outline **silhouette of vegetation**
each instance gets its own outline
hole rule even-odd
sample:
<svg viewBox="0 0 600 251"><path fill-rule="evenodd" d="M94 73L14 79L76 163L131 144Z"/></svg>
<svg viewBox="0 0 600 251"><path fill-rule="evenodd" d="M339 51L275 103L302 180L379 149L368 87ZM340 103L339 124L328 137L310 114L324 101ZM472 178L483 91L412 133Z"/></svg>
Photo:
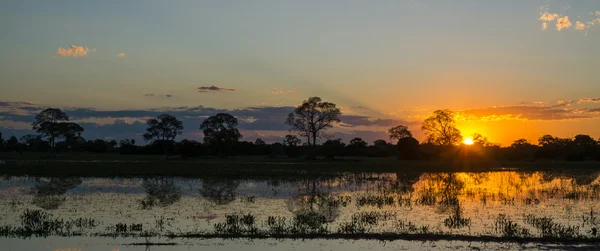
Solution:
<svg viewBox="0 0 600 251"><path fill-rule="evenodd" d="M52 150L55 148L57 139L64 138L67 144L72 142L74 138L79 137L84 130L81 126L75 123L68 122L70 118L62 110L54 108L47 108L36 115L35 120L32 124L32 129L39 133L41 137L46 138Z"/></svg>
<svg viewBox="0 0 600 251"><path fill-rule="evenodd" d="M293 127L289 130L297 132L300 137L306 138L307 144L313 148L316 148L318 140L326 136L324 131L334 126L333 124L340 121L341 110L335 106L337 104L322 101L320 97L310 97L309 99L304 101L301 105L295 108L293 112L289 114L285 123Z"/></svg>
<svg viewBox="0 0 600 251"><path fill-rule="evenodd" d="M455 123L454 112L447 110L437 110L429 117L424 120L421 128L424 132L426 136L426 141L435 145L444 146L452 146L460 144L462 140L462 137L459 130L456 127Z"/></svg>
<svg viewBox="0 0 600 251"><path fill-rule="evenodd" d="M402 125L398 125L389 129L388 132L390 140L396 140L396 141L400 140L404 138L411 137L413 136L411 132L409 131L407 126Z"/></svg>
<svg viewBox="0 0 600 251"><path fill-rule="evenodd" d="M225 113L219 113L204 120L200 126L200 130L202 130L204 134L204 142L210 147L214 154L217 154L224 157L231 153L232 148L242 137L242 136L237 128L238 122L236 118L229 114Z"/></svg>
<svg viewBox="0 0 600 251"><path fill-rule="evenodd" d="M184 127L182 121L178 120L173 116L166 114L162 114L155 119L151 119L147 120L146 124L148 125L147 131L143 136L146 141L151 141L154 143L158 143L163 146L164 150L165 158L167 160L169 152L169 147L172 146L174 140L177 135L181 135L183 131Z"/></svg>

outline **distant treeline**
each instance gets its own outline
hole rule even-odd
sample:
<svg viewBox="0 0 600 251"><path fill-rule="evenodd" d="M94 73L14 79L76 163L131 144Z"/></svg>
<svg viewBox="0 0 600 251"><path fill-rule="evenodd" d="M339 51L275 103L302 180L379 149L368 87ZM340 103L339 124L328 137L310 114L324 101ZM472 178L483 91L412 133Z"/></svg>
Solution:
<svg viewBox="0 0 600 251"><path fill-rule="evenodd" d="M456 158L523 161L539 159L565 160L570 161L600 160L600 142L588 135L578 135L572 138L560 138L549 135L541 136L536 145L520 138L508 147L501 147L488 141L484 136L478 134L472 135L473 145L462 144L463 137L455 126L454 113L448 110L437 110L423 122L421 129L427 138L421 143L414 138L408 127L399 125L389 129L389 141L382 139L369 143L360 138L355 138L346 143L339 139L331 139L325 131L340 122L341 111L335 104L321 101L319 97L311 97L289 114L285 123L290 125L292 134L286 135L282 142L268 144L260 138L253 142L241 141L242 136L237 128L238 123L236 118L226 113L219 113L204 120L199 129L204 135L204 142L184 139L179 141L174 140L183 133L183 123L173 116L166 114L147 121L148 128L143 136L147 144L139 145L134 139L114 140L87 140L80 136L84 129L79 125L69 121L69 117L60 109L48 108L37 115L31 127L39 134L22 136L19 140L13 136L5 140L0 133L0 151L23 152L74 152L113 153L142 155L149 154L179 155L184 158L208 156L256 155L298 157L304 156L314 158L321 156L332 159L337 156L392 157L407 160L451 159Z"/></svg>

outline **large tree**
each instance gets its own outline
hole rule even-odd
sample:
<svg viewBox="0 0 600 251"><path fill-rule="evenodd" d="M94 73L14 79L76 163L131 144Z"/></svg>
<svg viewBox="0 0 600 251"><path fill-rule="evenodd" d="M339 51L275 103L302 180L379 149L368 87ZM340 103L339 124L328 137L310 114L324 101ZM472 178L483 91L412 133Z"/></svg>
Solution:
<svg viewBox="0 0 600 251"><path fill-rule="evenodd" d="M285 123L293 127L289 131L296 131L301 137L305 137L309 146L315 147L317 143L317 140L324 137L324 130L333 127L333 123L340 122L339 116L340 118L341 113L340 109L336 107L336 104L328 102L324 102L318 97L310 97L309 99L304 101L301 105L295 108L293 112L289 114Z"/></svg>
<svg viewBox="0 0 600 251"><path fill-rule="evenodd" d="M183 131L184 127L182 121L176 119L176 117L167 114L163 114L154 119L150 119L146 122L148 126L147 131L142 137L147 141L151 141L160 143L163 147L165 152L165 158L168 158L168 149L177 135L181 135Z"/></svg>
<svg viewBox="0 0 600 251"><path fill-rule="evenodd" d="M32 128L42 136L47 139L52 149L56 146L56 139L63 138L67 141L80 136L85 130L77 123L68 122L70 118L62 110L55 108L47 108L36 115L35 120L32 124Z"/></svg>
<svg viewBox="0 0 600 251"><path fill-rule="evenodd" d="M47 108L36 115L35 120L32 124L32 129L41 134L42 137L46 138L49 142L51 147L54 148L56 139L60 137L62 133L60 129L64 127L59 125L59 123L63 123L68 121L69 119L68 115L61 110L56 108Z"/></svg>
<svg viewBox="0 0 600 251"><path fill-rule="evenodd" d="M227 150L242 138L242 136L237 128L238 122L234 116L226 113L219 113L204 120L200 126L200 130L202 130L204 134L204 139L205 143L212 147L219 155L226 156Z"/></svg>
<svg viewBox="0 0 600 251"><path fill-rule="evenodd" d="M463 140L460 131L456 128L455 117L455 113L449 110L436 110L431 116L424 120L421 128L425 133L427 142L430 143L441 146L450 146L459 144Z"/></svg>
<svg viewBox="0 0 600 251"><path fill-rule="evenodd" d="M399 140L403 138L411 137L413 136L411 132L409 131L407 126L402 125L398 125L389 129L388 132L390 140Z"/></svg>

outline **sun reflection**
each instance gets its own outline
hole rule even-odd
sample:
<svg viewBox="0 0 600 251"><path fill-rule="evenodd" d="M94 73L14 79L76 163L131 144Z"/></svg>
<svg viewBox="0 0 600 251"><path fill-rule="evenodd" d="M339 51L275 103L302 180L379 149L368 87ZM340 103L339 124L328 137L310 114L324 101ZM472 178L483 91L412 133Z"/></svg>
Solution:
<svg viewBox="0 0 600 251"><path fill-rule="evenodd" d="M473 145L474 143L473 139L470 137L468 137L463 140L463 144L468 145Z"/></svg>

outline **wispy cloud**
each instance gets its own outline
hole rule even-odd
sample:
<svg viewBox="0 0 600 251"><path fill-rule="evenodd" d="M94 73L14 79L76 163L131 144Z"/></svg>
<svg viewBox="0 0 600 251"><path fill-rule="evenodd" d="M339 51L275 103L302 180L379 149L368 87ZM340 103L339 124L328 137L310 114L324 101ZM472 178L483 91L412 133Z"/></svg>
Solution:
<svg viewBox="0 0 600 251"><path fill-rule="evenodd" d="M586 27L587 26L583 23L579 21L576 21L575 28L577 30L584 30Z"/></svg>
<svg viewBox="0 0 600 251"><path fill-rule="evenodd" d="M163 97L170 98L174 96L170 94L160 94L148 93L143 95L146 97Z"/></svg>
<svg viewBox="0 0 600 251"><path fill-rule="evenodd" d="M548 23L547 22L543 22L542 25L542 30L547 30L548 27Z"/></svg>
<svg viewBox="0 0 600 251"><path fill-rule="evenodd" d="M116 54L117 57L125 57L125 53L123 52Z"/></svg>
<svg viewBox="0 0 600 251"><path fill-rule="evenodd" d="M560 31L564 29L570 28L572 25L572 23L570 21L568 16L563 16L565 17L561 17L556 20L556 30Z"/></svg>
<svg viewBox="0 0 600 251"><path fill-rule="evenodd" d="M272 91L271 90L271 94L278 95L280 95L288 93L295 93L298 91L295 89L291 89L287 90L283 89L276 89Z"/></svg>
<svg viewBox="0 0 600 251"><path fill-rule="evenodd" d="M210 85L212 86L203 86L196 88L197 92L205 93L206 92L210 92L227 91L236 91L235 89L231 88L226 88L218 87L214 85Z"/></svg>
<svg viewBox="0 0 600 251"><path fill-rule="evenodd" d="M70 47L66 48L59 47L57 51L57 55L67 57L83 57L88 55L88 51L89 53L91 51L86 47L74 45L70 45ZM93 53L95 50L95 48L91 50Z"/></svg>
<svg viewBox="0 0 600 251"><path fill-rule="evenodd" d="M600 98L583 98L581 99L580 99L578 103L600 103Z"/></svg>

